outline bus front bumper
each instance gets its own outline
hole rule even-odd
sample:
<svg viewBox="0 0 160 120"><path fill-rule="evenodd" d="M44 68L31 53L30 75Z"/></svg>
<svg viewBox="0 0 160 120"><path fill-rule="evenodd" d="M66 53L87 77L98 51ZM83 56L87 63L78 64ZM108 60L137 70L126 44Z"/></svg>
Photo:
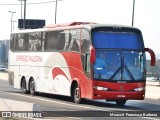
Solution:
<svg viewBox="0 0 160 120"><path fill-rule="evenodd" d="M134 91L129 91L125 92L121 91L106 91L98 90L94 90L93 93L93 99L99 99L114 100L143 100L145 97L145 91L138 92Z"/></svg>

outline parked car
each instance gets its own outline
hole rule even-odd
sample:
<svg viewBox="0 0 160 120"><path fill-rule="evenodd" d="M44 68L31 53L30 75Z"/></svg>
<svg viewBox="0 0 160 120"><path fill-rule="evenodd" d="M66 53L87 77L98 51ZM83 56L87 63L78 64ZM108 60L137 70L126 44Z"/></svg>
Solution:
<svg viewBox="0 0 160 120"><path fill-rule="evenodd" d="M7 70L6 66L2 65L0 65L0 72L7 72Z"/></svg>

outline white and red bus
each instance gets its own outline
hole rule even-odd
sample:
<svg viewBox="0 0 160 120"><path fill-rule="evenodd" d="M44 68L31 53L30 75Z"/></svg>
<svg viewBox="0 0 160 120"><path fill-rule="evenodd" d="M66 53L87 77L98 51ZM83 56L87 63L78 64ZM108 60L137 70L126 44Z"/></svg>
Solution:
<svg viewBox="0 0 160 120"><path fill-rule="evenodd" d="M9 57L9 85L15 88L22 89L23 93L29 93L33 95L37 92L70 96L74 102L79 103L84 99L104 99L108 101L115 101L119 105L124 105L127 100L143 100L145 96L146 72L146 60L145 51L149 52L151 56L151 65L155 66L155 54L151 49L145 48L142 35L140 30L136 28L125 26L101 24L82 22L72 22L74 23L50 25L40 29L24 30L19 30L11 34Z"/></svg>

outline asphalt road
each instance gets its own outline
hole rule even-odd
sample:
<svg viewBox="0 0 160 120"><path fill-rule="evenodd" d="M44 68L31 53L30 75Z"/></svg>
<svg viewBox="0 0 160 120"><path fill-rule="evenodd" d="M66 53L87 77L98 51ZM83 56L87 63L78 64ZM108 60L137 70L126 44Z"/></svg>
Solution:
<svg viewBox="0 0 160 120"><path fill-rule="evenodd" d="M22 94L21 90L17 90L9 87L7 82L2 80L0 80L0 98L9 99L18 101L22 101L32 103L34 103L33 110L34 111L43 111L43 113L48 115L48 118L51 117L55 119L85 119L89 120L93 119L97 120L101 119L114 120L116 119L121 120L159 120L160 118L160 117L151 117L153 116L146 117L148 116L142 117L108 117L109 114L114 113L114 114L118 113L127 113L132 114L137 112L140 111L140 113L144 113L147 111L151 112L154 111L158 111L159 116L160 114L160 100L158 100L146 99L142 101L136 100L138 101L128 101L125 106L121 107L115 106L117 105L113 102L106 102L103 100L96 101L88 100L83 104L77 104L73 103L70 101L70 97L67 97L55 95L40 93L39 95L33 96L32 96L28 94ZM58 116L67 116L68 113L73 115L67 117L63 117L59 118ZM96 115L93 117L89 117L88 118L89 114ZM106 113L106 116L100 117L101 115L105 115L101 113ZM45 111L56 111L50 113Z"/></svg>

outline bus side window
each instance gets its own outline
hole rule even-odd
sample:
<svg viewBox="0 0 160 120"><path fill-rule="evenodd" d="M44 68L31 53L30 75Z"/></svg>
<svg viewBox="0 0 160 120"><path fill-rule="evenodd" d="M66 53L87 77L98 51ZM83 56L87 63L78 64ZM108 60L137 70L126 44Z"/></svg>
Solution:
<svg viewBox="0 0 160 120"><path fill-rule="evenodd" d="M76 40L77 39L72 39L72 43L70 49L70 50L75 51L77 51L78 53L79 49L79 46Z"/></svg>
<svg viewBox="0 0 160 120"><path fill-rule="evenodd" d="M70 31L67 31L66 29L65 38L65 48L63 49L68 50L69 50L69 47L71 43L71 35Z"/></svg>
<svg viewBox="0 0 160 120"><path fill-rule="evenodd" d="M43 35L42 37L41 32L38 32L34 33L30 33L29 36L29 51L41 51L42 49L42 41L43 37L42 39Z"/></svg>
<svg viewBox="0 0 160 120"><path fill-rule="evenodd" d="M81 53L83 54L87 54L85 53L89 50L90 42L91 44L90 39L89 31L85 29L82 29L81 40L82 38L81 45Z"/></svg>
<svg viewBox="0 0 160 120"><path fill-rule="evenodd" d="M65 44L65 34L61 32L59 32L58 37L58 38L57 50L64 50Z"/></svg>
<svg viewBox="0 0 160 120"><path fill-rule="evenodd" d="M10 41L11 39L10 45L10 49L13 51L15 51L15 46L16 38L16 34L12 34L11 37Z"/></svg>
<svg viewBox="0 0 160 120"><path fill-rule="evenodd" d="M58 40L58 31L48 31L46 34L45 42L46 40L45 45L45 50L57 50Z"/></svg>
<svg viewBox="0 0 160 120"><path fill-rule="evenodd" d="M87 52L85 60L85 73L88 78L90 78L91 73L90 72L90 56Z"/></svg>
<svg viewBox="0 0 160 120"><path fill-rule="evenodd" d="M71 34L70 39L71 41L70 42L68 50L75 51L79 52L80 50L79 51L80 45L80 29L75 29L77 30L73 30L69 31L71 32L70 36Z"/></svg>
<svg viewBox="0 0 160 120"><path fill-rule="evenodd" d="M90 45L88 40L84 39L82 45L81 46L81 50L82 54L85 54L89 49L89 45Z"/></svg>
<svg viewBox="0 0 160 120"><path fill-rule="evenodd" d="M26 33L24 34L23 35L23 44L21 50L24 51L28 51L29 39L29 35L30 34Z"/></svg>
<svg viewBox="0 0 160 120"><path fill-rule="evenodd" d="M16 44L15 47L16 51L23 51L23 45L24 41L23 34L17 34L16 40Z"/></svg>

